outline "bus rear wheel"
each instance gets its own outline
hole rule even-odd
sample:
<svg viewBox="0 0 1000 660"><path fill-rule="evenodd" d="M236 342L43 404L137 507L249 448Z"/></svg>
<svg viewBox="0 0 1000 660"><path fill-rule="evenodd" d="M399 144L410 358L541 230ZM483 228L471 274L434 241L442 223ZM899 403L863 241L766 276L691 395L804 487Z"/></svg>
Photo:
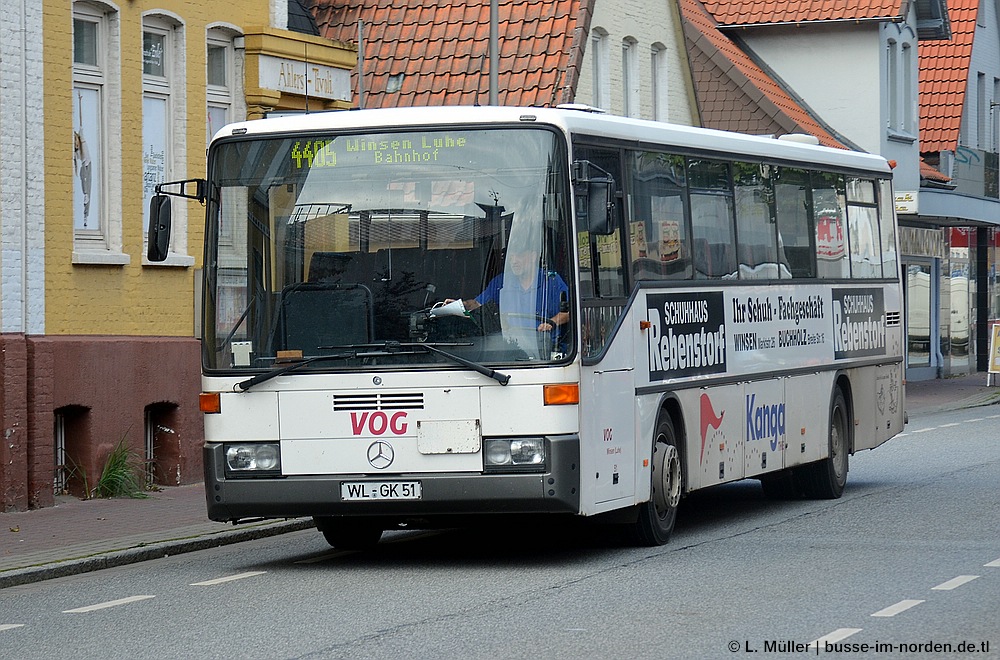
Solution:
<svg viewBox="0 0 1000 660"><path fill-rule="evenodd" d="M328 543L335 548L345 550L367 550L376 546L381 538L384 530L381 526L365 520L355 520L348 518L316 517L314 519L317 529L321 532Z"/></svg>
<svg viewBox="0 0 1000 660"><path fill-rule="evenodd" d="M805 467L802 482L806 496L815 499L835 499L841 497L846 484L851 443L849 413L846 401L841 390L837 387L831 400L828 445L828 457L818 462Z"/></svg>
<svg viewBox="0 0 1000 660"><path fill-rule="evenodd" d="M657 421L654 437L651 467L651 485L650 500L638 506L638 517L632 529L632 535L637 543L646 546L655 546L667 543L674 528L683 488L683 466L677 440L675 427L669 414L663 411Z"/></svg>

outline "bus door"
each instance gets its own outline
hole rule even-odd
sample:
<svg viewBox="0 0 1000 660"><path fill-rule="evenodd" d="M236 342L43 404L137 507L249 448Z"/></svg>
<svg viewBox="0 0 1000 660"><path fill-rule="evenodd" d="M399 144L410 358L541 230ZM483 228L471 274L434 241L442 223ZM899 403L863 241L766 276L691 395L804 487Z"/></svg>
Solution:
<svg viewBox="0 0 1000 660"><path fill-rule="evenodd" d="M583 216L577 230L580 269L581 333L583 348L583 366L581 370L581 440L584 505L597 505L593 512L608 508L603 504L635 496L636 458L635 385L635 347L637 322L630 321L631 312L628 308L621 221L621 163L619 150L577 145L575 158L588 164L595 176L601 173L609 178L613 187L611 198L615 200L614 222L610 232L595 229ZM585 486L591 479L596 487L591 491Z"/></svg>

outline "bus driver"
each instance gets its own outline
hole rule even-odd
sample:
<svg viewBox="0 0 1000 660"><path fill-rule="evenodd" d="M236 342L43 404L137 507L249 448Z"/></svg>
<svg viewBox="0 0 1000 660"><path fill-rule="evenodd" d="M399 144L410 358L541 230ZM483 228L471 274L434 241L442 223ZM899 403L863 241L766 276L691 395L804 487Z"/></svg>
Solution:
<svg viewBox="0 0 1000 660"><path fill-rule="evenodd" d="M547 271L539 267L539 249L526 240L508 246L506 270L493 278L476 298L462 301L466 310L471 311L489 302L496 304L501 313L522 321L516 323L522 326L537 323L536 330L540 332L551 331L569 320L568 312L561 310L561 302L568 294L568 286L559 274L553 271ZM512 285L505 286L505 273L517 281ZM447 304L455 301L450 298L443 301Z"/></svg>

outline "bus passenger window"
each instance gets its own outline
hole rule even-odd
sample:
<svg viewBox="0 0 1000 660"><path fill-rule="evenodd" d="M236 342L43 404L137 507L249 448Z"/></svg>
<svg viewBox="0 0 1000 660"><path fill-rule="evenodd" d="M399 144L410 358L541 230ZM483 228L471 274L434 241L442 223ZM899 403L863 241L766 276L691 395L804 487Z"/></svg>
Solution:
<svg viewBox="0 0 1000 660"><path fill-rule="evenodd" d="M893 278L897 276L899 268L896 241L895 224L893 220L895 213L894 198L892 192L890 179L879 180L880 231L882 250L882 257L883 277Z"/></svg>
<svg viewBox="0 0 1000 660"><path fill-rule="evenodd" d="M629 226L632 277L638 280L688 279L691 275L690 249L686 220L686 183L683 157L657 152L629 152L629 160L633 189L630 198L630 221Z"/></svg>
<svg viewBox="0 0 1000 660"><path fill-rule="evenodd" d="M688 159L688 178L692 191L690 198L692 227L692 255L696 279L735 279L737 269L736 265L733 198L729 180L729 163L700 159Z"/></svg>
<svg viewBox="0 0 1000 660"><path fill-rule="evenodd" d="M776 169L766 164L736 162L734 166L734 186L737 227L737 255L741 280L791 278L784 254L779 255L773 202L774 198L771 175Z"/></svg>
<svg viewBox="0 0 1000 660"><path fill-rule="evenodd" d="M847 184L848 214L848 241L851 264L851 274L854 279L882 278L882 261L877 209L875 204L874 181L848 177Z"/></svg>
<svg viewBox="0 0 1000 660"><path fill-rule="evenodd" d="M816 237L817 276L826 279L841 279L849 277L849 266L847 248L846 213L846 197L844 179L842 175L828 173L812 172L812 185L813 209Z"/></svg>
<svg viewBox="0 0 1000 660"><path fill-rule="evenodd" d="M580 290L582 298L620 298L626 295L624 267L623 263L624 247L622 240L621 218L623 197L620 192L623 182L620 152L616 149L603 149L594 147L578 146L575 153L575 159L589 161L611 176L615 182L617 199L616 204L617 220L614 231L609 235L592 234L584 228L578 228L578 240L581 264L581 275Z"/></svg>
<svg viewBox="0 0 1000 660"><path fill-rule="evenodd" d="M780 246L788 262L788 268L793 278L815 278L815 251L813 245L813 228L808 196L809 174L804 170L784 167L778 169L774 186L776 207L777 226L780 238Z"/></svg>

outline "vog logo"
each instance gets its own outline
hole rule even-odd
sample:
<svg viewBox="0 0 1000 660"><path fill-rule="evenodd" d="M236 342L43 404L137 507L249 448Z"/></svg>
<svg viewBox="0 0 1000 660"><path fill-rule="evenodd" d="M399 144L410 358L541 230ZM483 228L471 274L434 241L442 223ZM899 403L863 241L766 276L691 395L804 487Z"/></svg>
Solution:
<svg viewBox="0 0 1000 660"><path fill-rule="evenodd" d="M387 433L394 435L405 435L408 427L407 412L399 411L390 414L380 411L372 412L351 412L351 422L353 435L358 436L365 434L381 436Z"/></svg>
<svg viewBox="0 0 1000 660"><path fill-rule="evenodd" d="M747 442L769 439L771 449L776 451L780 439L785 436L786 428L786 410L785 403L769 404L756 404L756 393L746 396L746 414Z"/></svg>

